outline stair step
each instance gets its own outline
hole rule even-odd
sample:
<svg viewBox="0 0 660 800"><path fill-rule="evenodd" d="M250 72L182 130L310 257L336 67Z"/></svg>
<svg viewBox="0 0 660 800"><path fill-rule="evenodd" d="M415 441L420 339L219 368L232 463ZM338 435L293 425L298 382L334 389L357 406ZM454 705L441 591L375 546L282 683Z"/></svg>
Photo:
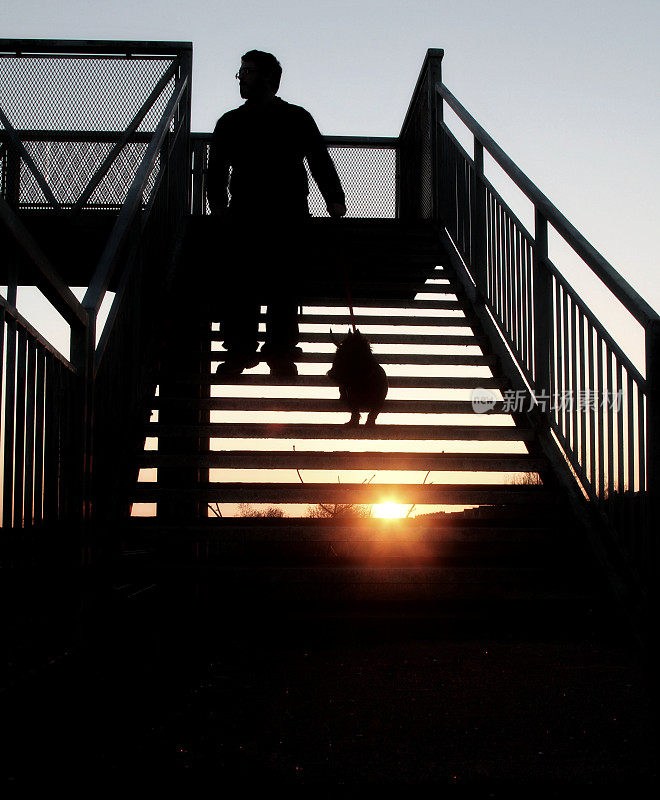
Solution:
<svg viewBox="0 0 660 800"><path fill-rule="evenodd" d="M374 353L379 364L404 364L430 366L490 366L497 364L497 359L493 356L465 354L434 354L380 353ZM319 364L331 364L335 351L325 353L315 352L306 352L295 357L296 363ZM225 350L207 350L199 353L200 360L210 360L214 362L223 361L226 355Z"/></svg>
<svg viewBox="0 0 660 800"><path fill-rule="evenodd" d="M189 490L185 488L165 489L155 483L139 482L132 493L134 502L155 502L168 496L177 496L189 493L209 502L240 503L314 503L367 504L382 503L389 499L404 504L461 504L466 505L520 503L549 504L559 499L557 493L540 486L530 486L483 484L392 484L338 483L203 483Z"/></svg>
<svg viewBox="0 0 660 800"><path fill-rule="evenodd" d="M369 333L365 335L371 344L420 345L459 346L480 346L481 341L473 334L451 334L435 333L431 334L387 333ZM334 344L333 335L330 331L320 332L314 332L302 330L299 335L299 342L319 344ZM204 340L215 342L223 342L224 336L218 332L213 332ZM344 335L335 330L334 339L339 339Z"/></svg>
<svg viewBox="0 0 660 800"><path fill-rule="evenodd" d="M378 424L374 426L351 426L342 424L250 423L214 423L195 425L169 425L154 422L147 425L146 435L162 437L192 436L222 438L334 439L384 440L448 440L471 441L532 441L535 437L534 431L516 426L458 425L400 425Z"/></svg>
<svg viewBox="0 0 660 800"><path fill-rule="evenodd" d="M493 453L487 454L352 452L331 451L327 452L283 451L214 451L189 455L171 454L150 450L140 454L139 463L142 467L169 467L197 465L201 468L322 469L330 470L345 469L447 471L538 472L545 464L543 459L530 456Z"/></svg>
<svg viewBox="0 0 660 800"><path fill-rule="evenodd" d="M445 514L443 519L427 526L423 517L392 520L384 520L376 518L326 519L303 518L231 517L213 518L183 525L168 524L155 517L133 517L121 537L124 541L149 546L163 544L191 545L191 543L237 543L257 546L264 543L300 544L311 543L346 543L365 542L443 547L447 545L465 544L474 547L526 546L539 547L552 544L556 550L561 543L564 531L540 523L514 526L498 524L478 525L485 520L466 520L464 524L448 525L447 517L458 516Z"/></svg>
<svg viewBox="0 0 660 800"><path fill-rule="evenodd" d="M347 413L347 408L338 397L333 398L217 397L196 399L155 397L150 405L154 409L186 409L197 408L201 410L224 411L270 411L326 413L331 412ZM461 414L468 415L475 413L471 400L416 400L386 400L381 413ZM510 409L503 401L498 401L493 408L484 413L491 415L510 414Z"/></svg>
<svg viewBox="0 0 660 800"><path fill-rule="evenodd" d="M357 326L378 325L388 326L427 327L470 327L474 324L468 317L450 316L421 316L385 315L364 315L355 314L355 322ZM304 324L350 325L352 321L348 314L317 314L304 311L303 315L299 317L299 321ZM260 319L265 320L267 314L261 314Z"/></svg>
<svg viewBox="0 0 660 800"><path fill-rule="evenodd" d="M350 287L352 296L356 298L356 303L361 302L357 299L363 295L367 297L382 297L381 305L385 305L389 295L399 296L408 294L415 295L421 293L459 295L464 291L462 285L453 279L445 279L441 282L430 284L426 284L426 276L410 277L397 276L397 281L392 278L381 281L379 273L370 280L351 280ZM319 294L335 293L338 297L345 297L345 283L333 278L316 278L303 285L303 296Z"/></svg>
<svg viewBox="0 0 660 800"><path fill-rule="evenodd" d="M590 601L590 593L577 587L570 579L558 579L556 571L537 567L518 567L392 566L324 565L308 566L224 566L213 564L132 564L124 562L119 567L128 580L133 572L145 580L161 583L176 581L180 586L187 577L217 597L235 604L254 603L266 614L271 603L277 606L293 601L312 605L318 602L349 603L355 610L364 602L384 606L391 604L422 602L427 613L447 604L468 600L511 600L553 603L564 602L579 604ZM488 608L481 607L481 613L488 613Z"/></svg>
<svg viewBox="0 0 660 800"><path fill-rule="evenodd" d="M176 384L188 384L234 386L258 386L262 387L279 386L287 386L296 390L300 387L332 387L326 375L299 375L294 378L278 378L265 374L253 374L247 373L231 378L223 377L207 373L176 373L167 375L167 380ZM500 388L501 382L496 378L486 377L387 376L390 389L396 388L455 389Z"/></svg>
<svg viewBox="0 0 660 800"><path fill-rule="evenodd" d="M374 308L382 310L389 309L405 309L409 311L426 311L442 309L464 311L464 305L460 300L445 298L414 300L406 300L369 297L371 298L360 298L354 302L354 309ZM345 298L338 302L337 298L320 295L307 294L302 298L301 305L305 307L323 307L340 308L346 305Z"/></svg>

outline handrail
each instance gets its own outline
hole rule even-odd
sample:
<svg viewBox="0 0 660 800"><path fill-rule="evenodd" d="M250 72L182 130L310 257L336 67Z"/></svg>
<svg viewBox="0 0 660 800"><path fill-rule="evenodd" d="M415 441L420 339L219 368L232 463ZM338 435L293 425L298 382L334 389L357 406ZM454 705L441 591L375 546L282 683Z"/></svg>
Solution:
<svg viewBox="0 0 660 800"><path fill-rule="evenodd" d="M70 142L83 142L87 141L100 142L118 142L123 136L125 131L96 131L92 132L77 130L23 129L15 129L21 141L47 141ZM149 142L153 134L149 131L134 131L127 140L131 142ZM0 128L0 140L5 139L5 131Z"/></svg>
<svg viewBox="0 0 660 800"><path fill-rule="evenodd" d="M192 42L100 40L23 39L0 39L0 53L22 55L42 54L46 55L57 54L79 54L84 56L105 54L112 55L170 55L193 50Z"/></svg>
<svg viewBox="0 0 660 800"><path fill-rule="evenodd" d="M65 367L74 374L78 373L77 368L67 359L49 342L39 332L27 319L20 314L16 307L7 302L1 295L0 297L0 308L24 328L37 343L54 358L58 360Z"/></svg>
<svg viewBox="0 0 660 800"><path fill-rule="evenodd" d="M411 98L405 117L400 130L399 139L403 136L413 113L420 92L425 84L426 70L430 59L435 58L442 60L444 56L444 50L440 48L430 48L427 51L423 65L421 69L414 89Z"/></svg>
<svg viewBox="0 0 660 800"><path fill-rule="evenodd" d="M352 135L348 136L340 135L323 135L323 141L328 146L340 146L363 147L367 148L372 147L394 148L398 146L399 141L398 137L382 136L366 136ZM212 132L195 132L191 134L191 141L209 141L212 137Z"/></svg>
<svg viewBox="0 0 660 800"><path fill-rule="evenodd" d="M98 312L111 279L122 247L135 215L141 209L141 200L145 186L168 130L177 107L188 85L187 75L180 83L178 91L174 92L164 111L160 122L143 157L125 201L118 215L116 222L93 277L83 299L82 305L88 309Z"/></svg>
<svg viewBox="0 0 660 800"><path fill-rule="evenodd" d="M635 379L642 389L646 389L646 381L632 361L626 354L618 343L614 341L604 326L584 302L580 299L577 291L549 258L540 258L543 264L557 280L561 281L562 285L571 292L577 305L593 327L604 339L609 340L610 346L630 375ZM500 205L514 222L528 244L533 245L534 241L532 234L526 229L522 222L506 202L491 182L484 176L480 179L493 197L497 198ZM454 145L459 148L467 162L474 168L474 161L451 131L446 128L445 132Z"/></svg>
<svg viewBox="0 0 660 800"><path fill-rule="evenodd" d="M617 271L586 239L522 171L454 96L444 84L438 82L435 87L437 92L472 133L477 141L484 147L511 179L533 203L535 207L585 262L594 273L613 293L638 322L645 326L652 321L660 321L660 317L655 311Z"/></svg>
<svg viewBox="0 0 660 800"><path fill-rule="evenodd" d="M386 217L397 216L397 198L396 193L398 177L399 137L323 135L322 139L327 147L337 151L336 163L347 197L356 199L355 207L349 204L349 215L366 210L369 217L382 214ZM192 146L192 215L203 215L206 210L205 179L207 169L208 149L213 136L211 132L196 132L190 134ZM313 216L326 211L315 188L310 182L310 211ZM393 169L387 170L392 161L385 159L379 161L379 152L394 154ZM382 176L387 176L387 182L383 183Z"/></svg>
<svg viewBox="0 0 660 800"><path fill-rule="evenodd" d="M129 278L132 264L130 259L127 263L115 292L115 296L95 351L94 374L97 373L114 327L115 320L118 314ZM163 170L161 170L153 187L149 202L143 211L144 215L141 224L142 230L146 226L156 199L163 176ZM181 131L181 125L175 131L171 143L173 147Z"/></svg>
<svg viewBox="0 0 660 800"><path fill-rule="evenodd" d="M588 242L461 105L441 81L434 82L438 125L433 129L436 142L433 194L439 203L432 216L474 312L500 361L501 369L518 396L525 399L540 449L586 523L586 532L620 599L642 604L657 581L657 563L653 560L660 517L660 316ZM645 376L548 256L548 226L554 229L645 330ZM522 224L484 174L484 150L488 153L534 206L533 235ZM442 119L444 101L473 135L474 151L470 156Z"/></svg>
<svg viewBox="0 0 660 800"><path fill-rule="evenodd" d="M25 226L13 211L4 199L0 197L0 217L14 238L36 267L38 278L37 285L47 298L70 325L74 326L82 326L86 325L87 317L82 306L63 279L52 265Z"/></svg>

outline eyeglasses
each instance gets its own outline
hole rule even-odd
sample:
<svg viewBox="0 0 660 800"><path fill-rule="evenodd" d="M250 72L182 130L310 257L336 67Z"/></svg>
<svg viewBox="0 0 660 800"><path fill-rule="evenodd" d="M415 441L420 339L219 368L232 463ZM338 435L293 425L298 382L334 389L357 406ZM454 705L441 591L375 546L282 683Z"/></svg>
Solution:
<svg viewBox="0 0 660 800"><path fill-rule="evenodd" d="M235 75L235 77L237 80L246 75L256 72L258 70L254 67L241 67Z"/></svg>

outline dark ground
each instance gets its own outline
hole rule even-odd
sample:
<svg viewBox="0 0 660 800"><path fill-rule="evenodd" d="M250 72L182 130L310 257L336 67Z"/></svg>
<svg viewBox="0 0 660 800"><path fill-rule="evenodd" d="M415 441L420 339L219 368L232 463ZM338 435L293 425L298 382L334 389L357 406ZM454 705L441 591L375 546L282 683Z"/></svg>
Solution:
<svg viewBox="0 0 660 800"><path fill-rule="evenodd" d="M160 606L156 593L139 611L115 618L98 641L71 653L5 693L4 781L21 787L46 780L49 786L126 787L141 783L223 791L238 797L260 785L298 787L303 796L340 795L350 786L406 786L415 797L427 785L456 796L601 797L607 787L617 786L633 794L656 781L655 728L648 678L639 649L621 636L597 633L581 638L500 632L491 635L428 623L369 621L250 623L230 629L226 620L236 617L232 608L205 617L195 609L183 610L175 600Z"/></svg>

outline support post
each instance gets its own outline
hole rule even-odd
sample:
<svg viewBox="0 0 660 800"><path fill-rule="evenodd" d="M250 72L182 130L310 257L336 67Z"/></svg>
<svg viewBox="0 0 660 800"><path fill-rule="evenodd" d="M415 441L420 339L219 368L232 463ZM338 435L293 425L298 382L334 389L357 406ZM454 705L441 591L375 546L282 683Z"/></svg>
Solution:
<svg viewBox="0 0 660 800"><path fill-rule="evenodd" d="M427 52L428 69L427 78L427 85L429 109L431 164L431 180L432 218L435 223L440 222L439 179L440 173L438 159L439 154L438 133L438 125L442 118L442 100L436 92L436 83L442 83L442 73L441 68L444 51L430 48Z"/></svg>
<svg viewBox="0 0 660 800"><path fill-rule="evenodd" d="M647 387L646 398L647 508L645 529L643 534L647 539L645 546L649 567L647 579L650 595L650 602L648 626L655 663L660 663L658 651L657 630L658 613L660 609L658 582L660 578L660 549L658 545L658 532L660 528L660 320L654 319L646 325L646 375Z"/></svg>
<svg viewBox="0 0 660 800"><path fill-rule="evenodd" d="M548 221L539 210L535 208L535 229L533 285L534 365L534 391L537 397L544 395L549 398L551 386L552 315L552 285L551 276L545 264L548 257Z"/></svg>
<svg viewBox="0 0 660 800"><path fill-rule="evenodd" d="M486 207L486 191L484 181L484 152L483 145L474 138L474 169L472 175L470 214L471 228L471 262L472 272L480 298L483 302L487 296Z"/></svg>
<svg viewBox="0 0 660 800"><path fill-rule="evenodd" d="M204 150L206 146L205 142L199 139L193 141L192 148L192 215L202 215L204 211Z"/></svg>
<svg viewBox="0 0 660 800"><path fill-rule="evenodd" d="M412 220L440 218L438 198L438 145L437 126L442 117L442 102L438 98L435 89L436 83L441 82L441 64L444 53L443 49L428 49L399 136L398 148L400 169L397 191L399 201L398 212L401 218Z"/></svg>
<svg viewBox="0 0 660 800"><path fill-rule="evenodd" d="M79 386L78 413L79 424L76 442L71 443L78 451L76 460L79 470L78 485L74 495L81 521L81 560L83 566L88 566L95 558L97 553L93 552L98 543L92 541L93 487L93 460L92 456L93 438L95 349L96 343L96 322L94 309L85 308L87 319L86 325L72 328L70 349L72 365L77 369Z"/></svg>

